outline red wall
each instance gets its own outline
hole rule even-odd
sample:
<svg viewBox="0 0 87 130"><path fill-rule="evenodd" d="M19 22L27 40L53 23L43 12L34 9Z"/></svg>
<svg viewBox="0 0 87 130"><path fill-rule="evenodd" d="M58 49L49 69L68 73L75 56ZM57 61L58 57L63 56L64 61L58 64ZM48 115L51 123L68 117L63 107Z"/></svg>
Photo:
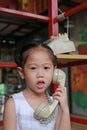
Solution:
<svg viewBox="0 0 87 130"><path fill-rule="evenodd" d="M0 7L4 7L13 9L17 9L18 7L18 0L0 0Z"/></svg>

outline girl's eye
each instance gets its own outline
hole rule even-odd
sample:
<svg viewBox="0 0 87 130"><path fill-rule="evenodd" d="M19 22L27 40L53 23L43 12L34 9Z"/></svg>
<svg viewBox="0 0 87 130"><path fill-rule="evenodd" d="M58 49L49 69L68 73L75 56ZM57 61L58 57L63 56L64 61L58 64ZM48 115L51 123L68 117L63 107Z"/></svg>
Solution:
<svg viewBox="0 0 87 130"><path fill-rule="evenodd" d="M45 70L46 68L46 70L51 68L49 67L44 67Z"/></svg>
<svg viewBox="0 0 87 130"><path fill-rule="evenodd" d="M34 70L36 69L36 67L32 67L29 69Z"/></svg>

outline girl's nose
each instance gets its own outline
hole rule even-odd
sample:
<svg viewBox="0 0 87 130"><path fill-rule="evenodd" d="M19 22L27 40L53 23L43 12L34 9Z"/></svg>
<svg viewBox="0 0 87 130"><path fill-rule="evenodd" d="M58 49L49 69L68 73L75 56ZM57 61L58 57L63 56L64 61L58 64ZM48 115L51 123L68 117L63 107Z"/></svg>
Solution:
<svg viewBox="0 0 87 130"><path fill-rule="evenodd" d="M37 73L38 78L39 77L43 77L44 75L44 73L42 69L39 69Z"/></svg>

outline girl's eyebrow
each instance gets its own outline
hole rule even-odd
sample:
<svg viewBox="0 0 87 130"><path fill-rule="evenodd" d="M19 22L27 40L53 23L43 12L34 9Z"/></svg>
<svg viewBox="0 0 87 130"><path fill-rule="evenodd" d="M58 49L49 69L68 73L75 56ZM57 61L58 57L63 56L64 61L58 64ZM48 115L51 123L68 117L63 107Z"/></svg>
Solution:
<svg viewBox="0 0 87 130"><path fill-rule="evenodd" d="M45 63L45 65L51 65L51 63Z"/></svg>
<svg viewBox="0 0 87 130"><path fill-rule="evenodd" d="M33 62L31 63L27 64L29 65L37 65L37 63ZM51 65L51 63L41 63L44 65Z"/></svg>

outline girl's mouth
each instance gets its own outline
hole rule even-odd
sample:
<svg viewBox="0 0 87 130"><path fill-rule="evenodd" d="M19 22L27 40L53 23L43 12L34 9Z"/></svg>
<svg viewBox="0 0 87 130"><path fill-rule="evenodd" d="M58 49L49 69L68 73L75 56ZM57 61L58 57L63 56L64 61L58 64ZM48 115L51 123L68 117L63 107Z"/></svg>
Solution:
<svg viewBox="0 0 87 130"><path fill-rule="evenodd" d="M44 81L38 81L37 84L38 89L39 88L43 88L45 83Z"/></svg>

